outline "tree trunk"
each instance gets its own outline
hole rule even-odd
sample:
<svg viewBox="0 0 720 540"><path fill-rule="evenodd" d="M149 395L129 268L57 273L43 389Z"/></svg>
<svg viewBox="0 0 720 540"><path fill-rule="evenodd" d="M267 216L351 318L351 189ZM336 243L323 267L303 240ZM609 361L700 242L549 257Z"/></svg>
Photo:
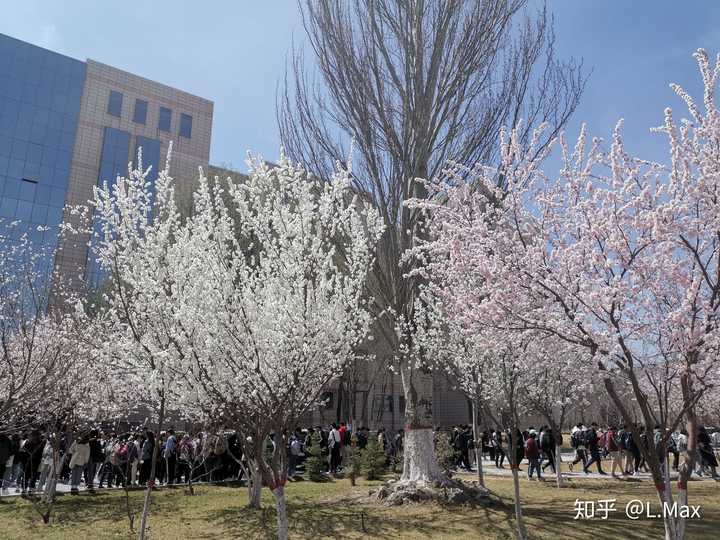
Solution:
<svg viewBox="0 0 720 540"><path fill-rule="evenodd" d="M164 419L165 411L165 399L163 395L161 399L158 421L158 427L155 433L155 439L153 449L151 469L145 494L143 509L141 517L140 529L138 535L138 540L145 540L145 535L151 500L151 495L155 482L155 477L157 458L159 453L160 439L160 435Z"/></svg>
<svg viewBox="0 0 720 540"><path fill-rule="evenodd" d="M260 471L254 460L248 460L248 469L249 473L248 482L248 508L261 509L262 479Z"/></svg>
<svg viewBox="0 0 720 540"><path fill-rule="evenodd" d="M472 407L473 435L474 441L477 472L477 478L479 485L484 487L484 483L482 463L482 434L479 433L478 418L478 411L477 400L473 400Z"/></svg>
<svg viewBox="0 0 720 540"><path fill-rule="evenodd" d="M282 485L275 488L273 492L276 502L277 524L277 536L278 540L287 540L289 532L288 529L288 521L284 489Z"/></svg>
<svg viewBox="0 0 720 540"><path fill-rule="evenodd" d="M516 518L517 534L518 540L525 540L527 537L523 519L520 495L520 491L518 470L518 466L515 462L514 449L512 449L513 455L511 458L511 468L513 479L514 498L515 518Z"/></svg>
<svg viewBox="0 0 720 540"><path fill-rule="evenodd" d="M677 519L669 512L663 511L666 504L671 508L673 504L673 499L670 487L666 484L666 480L662 470L661 463L654 444L649 444L647 449L643 444L638 444L639 450L645 458L647 465L650 469L652 480L655 485L656 491L660 505L660 510L663 520L666 540L682 540L684 536L684 519L679 517ZM648 430L647 436L649 441L652 436L652 425L651 416L647 408L646 402L641 401L642 395L637 380L630 371L630 377L634 393L638 401L646 429ZM605 377L603 381L610 397L626 423L632 425L632 417L617 393L611 379ZM687 490L681 488L680 498L687 500ZM693 434L689 433L688 442L688 451L691 452L690 441ZM686 411L690 418L694 418L693 410ZM640 441L635 429L633 429L633 437ZM692 430L692 422L687 426Z"/></svg>
<svg viewBox="0 0 720 540"><path fill-rule="evenodd" d="M427 381L422 381L417 371L408 366L408 362L404 362L401 368L401 375L406 401L406 406L405 410L406 422L404 444L404 454L403 473L401 477L401 482L439 483L443 485L449 483L449 479L442 471L438 463L435 451L432 425L431 390L427 391ZM422 390L422 400L417 397Z"/></svg>
<svg viewBox="0 0 720 540"><path fill-rule="evenodd" d="M556 475L556 482L558 488L562 488L564 485L563 477L561 469L562 465L561 450L561 445L556 445L555 463Z"/></svg>

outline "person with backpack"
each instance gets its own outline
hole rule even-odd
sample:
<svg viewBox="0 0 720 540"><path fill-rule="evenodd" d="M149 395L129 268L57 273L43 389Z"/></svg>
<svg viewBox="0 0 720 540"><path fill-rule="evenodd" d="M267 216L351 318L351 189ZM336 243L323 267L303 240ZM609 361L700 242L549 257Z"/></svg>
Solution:
<svg viewBox="0 0 720 540"><path fill-rule="evenodd" d="M630 429L626 429L625 434L625 445L627 450L628 456L626 467L626 473L635 476L639 476L639 466L641 462L641 455L639 447L636 443L634 435Z"/></svg>
<svg viewBox="0 0 720 540"><path fill-rule="evenodd" d="M540 450L536 441L537 434L534 429L529 429L528 436L524 446L524 455L528 460L529 464L528 469L528 479L532 479L534 470L537 472L537 480L542 481L541 469L539 460L540 456Z"/></svg>
<svg viewBox="0 0 720 540"><path fill-rule="evenodd" d="M553 472L556 473L556 441L553 430L551 430L549 426L545 425L540 434L540 448L547 458L547 463L543 464L541 468L544 472L549 465L551 467Z"/></svg>
<svg viewBox="0 0 720 540"><path fill-rule="evenodd" d="M586 426L578 424L571 430L571 445L575 452L575 458L569 465L570 470L572 471L575 464L582 463L584 470L586 465L587 459L585 441Z"/></svg>
<svg viewBox="0 0 720 540"><path fill-rule="evenodd" d="M679 453L677 449L677 432L672 432L668 438L667 443L667 449L668 455L671 454L673 455L673 459L672 470L676 472L678 471L679 461Z"/></svg>
<svg viewBox="0 0 720 540"><path fill-rule="evenodd" d="M503 435L501 430L497 429L492 432L491 437L491 443L494 450L494 460L496 468L504 468L505 452L503 446Z"/></svg>
<svg viewBox="0 0 720 540"><path fill-rule="evenodd" d="M589 430L587 430L585 438L585 443L590 455L590 460L585 465L584 470L585 474L589 474L589 468L593 463L596 464L599 474L606 475L606 473L602 470L599 440L597 433L597 424L593 421Z"/></svg>
<svg viewBox="0 0 720 540"><path fill-rule="evenodd" d="M626 442L626 430L624 425L620 425L620 426L616 434L616 443L620 456L620 460L622 467L622 474L625 475L627 474L627 459L628 452Z"/></svg>
<svg viewBox="0 0 720 540"><path fill-rule="evenodd" d="M619 438L617 430L614 426L608 426L607 430L605 433L605 447L612 461L611 472L612 478L617 478L616 469L619 469L621 476L625 474L622 461L619 444Z"/></svg>
<svg viewBox="0 0 720 540"><path fill-rule="evenodd" d="M687 459L688 435L687 431L684 429L682 429L677 436L676 445L677 452L681 455L683 459L683 463L685 463Z"/></svg>
<svg viewBox="0 0 720 540"><path fill-rule="evenodd" d="M717 480L719 478L717 472L718 462L716 457L713 452L710 435L707 432L705 426L700 426L697 438L699 455L699 460L700 472L703 473L709 468L712 478Z"/></svg>
<svg viewBox="0 0 720 540"><path fill-rule="evenodd" d="M329 469L331 474L336 474L340 464L341 444L341 436L336 423L332 423L330 431L328 435L328 444L330 455ZM380 440L380 432L378 437Z"/></svg>

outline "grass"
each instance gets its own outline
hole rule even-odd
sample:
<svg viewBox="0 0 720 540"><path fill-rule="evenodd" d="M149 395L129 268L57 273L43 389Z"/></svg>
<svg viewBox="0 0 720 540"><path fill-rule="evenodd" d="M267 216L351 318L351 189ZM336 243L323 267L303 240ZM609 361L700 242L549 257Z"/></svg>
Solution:
<svg viewBox="0 0 720 540"><path fill-rule="evenodd" d="M326 483L296 482L288 485L286 490L292 538L492 539L513 537L512 484L510 478L488 477L487 484L494 496L491 506L412 505L401 507L385 507L370 500L367 493L380 482L358 481L358 486L351 487L348 480L338 480ZM531 538L554 538L591 539L604 538L645 539L662 537L662 521L658 519L643 519L632 521L625 517L624 506L631 499L650 501L658 507L650 482L573 480L567 488L558 491L552 482L538 483L523 479L521 486L527 527ZM254 511L246 508L247 491L243 488L199 486L195 496L186 495L182 488L160 490L155 494L151 513L149 538L218 539L222 538L273 539L275 531L275 517L272 498L266 489L263 495L264 510ZM51 525L43 525L29 502L15 497L0 502L0 539L132 539L136 536L129 532L123 492L107 491L94 495L83 493L76 497L65 495L58 498ZM705 481L690 483L690 503L702 505L702 518L689 521L687 539L716 538L720 519L720 488L716 482ZM618 511L611 513L608 520L573 521L575 498L582 500L616 498ZM131 492L131 503L139 513L143 492Z"/></svg>

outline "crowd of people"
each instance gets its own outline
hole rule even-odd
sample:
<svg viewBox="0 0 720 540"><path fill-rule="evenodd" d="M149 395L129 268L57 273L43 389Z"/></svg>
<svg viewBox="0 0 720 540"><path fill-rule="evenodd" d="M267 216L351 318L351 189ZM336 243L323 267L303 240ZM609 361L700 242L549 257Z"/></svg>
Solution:
<svg viewBox="0 0 720 540"><path fill-rule="evenodd" d="M187 433L177 434L172 428L161 434L159 441L155 441L155 434L150 430L121 433L93 429L74 432L66 430L56 437L44 436L39 430L32 430L27 433L9 435L0 433L0 494L7 495L12 488L16 493L29 494L51 489L50 481L56 476L61 483L69 484L71 493L77 494L82 483L88 491L102 488L141 486L152 480L156 484L172 485L176 483L195 481L217 481L229 478L241 478L243 473L242 454L237 432L219 433L199 432L193 435ZM156 443L159 447L156 456L154 474L152 468Z"/></svg>
<svg viewBox="0 0 720 540"><path fill-rule="evenodd" d="M56 437L43 435L39 430L10 435L0 433L0 496L11 492L26 494L49 490L55 478L69 486L74 495L82 485L89 491L105 488L143 486L151 482L155 485L170 485L193 482L243 481L249 470L240 434L234 431L183 433L170 429L162 433L158 442L152 430L139 430L122 433L91 429L73 432L66 430ZM653 445L662 463L676 471L687 449L688 437L685 431L673 432L663 447L660 427L649 434L639 427L640 440L636 442L630 429L609 425L603 430L594 422L587 426L579 424L571 429L569 443L575 454L569 469L579 465L586 474L595 466L599 474L604 475L603 463L609 464L612 476L636 475L648 469L639 447ZM354 431L343 422L325 427L297 428L286 437L288 475L291 479L304 472L304 465L314 444L319 446L319 455L324 458L326 474L335 475L342 471L348 448L353 447L363 450L373 438L389 461L402 455L404 443L403 429L391 435L383 427L372 433L365 426ZM514 438L509 430L484 430L481 434L481 455L501 469L508 463L527 464L527 477L540 479L548 467L556 471L557 451L564 443L563 436L546 426L516 431ZM454 467L473 471L475 442L471 426L454 426L448 436L454 455ZM699 458L694 472L699 476L708 475L718 479L716 452L720 451L720 431L710 434L703 426L698 433ZM272 451L276 437L268 438L268 449ZM152 466L156 443L158 447L154 473Z"/></svg>
<svg viewBox="0 0 720 540"><path fill-rule="evenodd" d="M647 449L652 445L664 467L670 466L672 471L677 471L681 460L685 458L688 447L688 433L684 430L672 432L663 445L663 432L658 425L649 435L642 426L637 428L641 440L635 441L632 431L624 426L608 425L604 430L594 422L589 425L579 424L571 428L569 444L574 453L573 460L568 464L571 471L579 464L585 474L589 474L594 465L599 474L606 475L603 465L603 460L610 464L610 474L614 477L636 475L649 471L639 445ZM514 452L515 463L520 464L526 459L528 478L542 479L542 474L548 467L556 472L557 450L565 442L562 435L546 425L537 429L530 427L524 431L518 430L513 439L509 430L485 430L482 434L482 455L489 458L497 468L503 468L506 459L510 462L510 452ZM717 472L718 458L716 454L720 453L720 430L710 434L705 427L700 427L697 439L698 458L695 464L694 474L719 479ZM451 440L457 452L457 467L471 470L469 452L473 447L471 431L466 427L455 427Z"/></svg>

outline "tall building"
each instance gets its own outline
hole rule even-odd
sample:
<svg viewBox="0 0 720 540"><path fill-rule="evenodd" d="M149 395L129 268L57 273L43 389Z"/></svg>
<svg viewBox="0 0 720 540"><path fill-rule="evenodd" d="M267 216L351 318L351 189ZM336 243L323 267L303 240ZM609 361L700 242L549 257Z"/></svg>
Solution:
<svg viewBox="0 0 720 540"><path fill-rule="evenodd" d="M76 288L85 282L96 286L100 279L99 268L88 255L89 235L63 238L59 241L58 226L64 219L72 223L75 218L68 213L63 214L63 208L86 204L93 196L93 186L114 182L117 175L126 172L128 162L136 160L138 149L142 148L143 167L152 166L149 180L154 180L159 169L164 166L169 142L174 142L170 174L176 179L178 199L188 213L193 182L199 166L208 165L213 109L211 101L92 60L79 61L0 34L0 220L21 222L17 230L28 229L33 239L53 247L60 244L54 263L60 274ZM36 231L42 225L46 231Z"/></svg>
<svg viewBox="0 0 720 540"><path fill-rule="evenodd" d="M101 281L101 271L89 255L89 235L59 238L59 224L64 220L72 223L76 216L64 211L65 206L85 205L93 197L93 186L111 183L123 173L142 147L143 167L152 166L151 181L164 164L169 143L174 142L170 173L176 179L176 197L185 216L191 212L191 195L199 166L204 166L209 176L230 177L239 182L245 181L243 175L208 165L213 114L213 102L92 60L80 61L0 34L0 222L16 221L21 224L12 231L28 230L34 240L59 249L53 262L60 275L75 288L83 289L86 283L96 287ZM359 363L342 378L332 382L325 391L326 407L308 414L305 424L352 419L371 428L397 429L403 427L404 401L400 377L387 369L389 352L374 349L377 360ZM469 417L466 399L450 388L442 376L426 376L426 393L433 395L431 406L434 422L439 425L467 422Z"/></svg>

